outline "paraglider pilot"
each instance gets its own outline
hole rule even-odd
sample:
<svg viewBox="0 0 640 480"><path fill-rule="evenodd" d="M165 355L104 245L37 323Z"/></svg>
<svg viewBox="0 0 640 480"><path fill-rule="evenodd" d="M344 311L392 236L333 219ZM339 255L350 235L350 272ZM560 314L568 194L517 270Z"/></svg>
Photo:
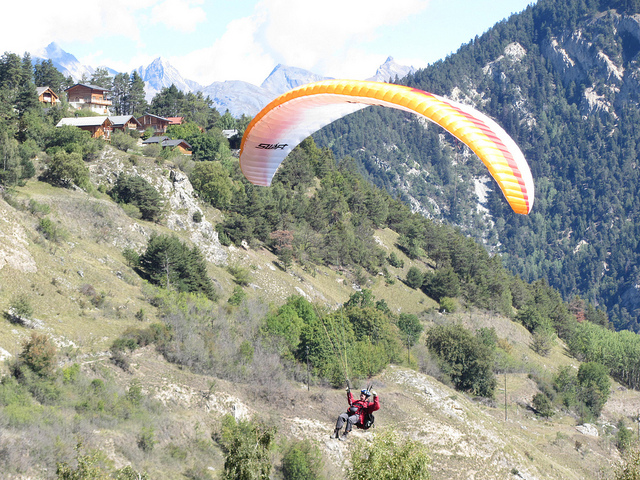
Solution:
<svg viewBox="0 0 640 480"><path fill-rule="evenodd" d="M340 414L337 420L335 429L330 438L337 438L342 441L346 440L349 433L355 424L359 428L369 428L365 426L365 417L380 408L379 400L376 392L372 390L362 389L358 400L354 400L354 398L349 387L347 387L347 398L349 405L347 412ZM340 437L340 430L346 421L346 427L344 433ZM368 401L369 396L373 396L373 402Z"/></svg>

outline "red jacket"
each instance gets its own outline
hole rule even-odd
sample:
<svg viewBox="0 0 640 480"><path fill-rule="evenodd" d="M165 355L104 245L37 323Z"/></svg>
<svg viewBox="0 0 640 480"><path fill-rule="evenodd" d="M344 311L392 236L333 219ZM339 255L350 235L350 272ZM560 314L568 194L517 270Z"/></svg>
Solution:
<svg viewBox="0 0 640 480"><path fill-rule="evenodd" d="M350 415L356 414L359 415L359 419L358 424L365 424L365 416L367 413L371 413L378 410L380 407L379 399L377 396L373 397L373 402L363 401L359 399L355 400L350 390L347 393L347 397L350 407L347 412ZM357 409L355 413L349 411L353 406Z"/></svg>

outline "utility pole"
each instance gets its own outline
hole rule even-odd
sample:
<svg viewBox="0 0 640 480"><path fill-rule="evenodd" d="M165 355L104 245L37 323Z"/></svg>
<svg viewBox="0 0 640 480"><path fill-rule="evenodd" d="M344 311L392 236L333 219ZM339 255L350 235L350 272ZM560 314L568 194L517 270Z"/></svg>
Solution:
<svg viewBox="0 0 640 480"><path fill-rule="evenodd" d="M505 416L505 420L506 422L508 418L507 411L507 378L506 371L505 369L504 376L504 400Z"/></svg>
<svg viewBox="0 0 640 480"><path fill-rule="evenodd" d="M307 371L307 382L308 392L310 389L309 368L309 347L308 344L305 348L306 357Z"/></svg>

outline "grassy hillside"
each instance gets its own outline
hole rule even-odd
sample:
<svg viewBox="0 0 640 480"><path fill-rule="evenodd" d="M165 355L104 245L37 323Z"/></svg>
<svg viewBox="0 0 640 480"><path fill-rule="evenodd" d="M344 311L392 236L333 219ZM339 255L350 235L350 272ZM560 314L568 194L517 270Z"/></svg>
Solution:
<svg viewBox="0 0 640 480"><path fill-rule="evenodd" d="M0 354L11 362L33 331L49 334L57 344L59 365L75 383L74 389L58 388L78 397L54 399L44 391L41 402L34 401L0 412L0 464L8 468L2 479L55 478L55 464L64 461L75 465L74 443L81 438L86 452L94 452L99 463L112 470L129 465L152 478L220 478L225 457L216 439L225 413L246 419L257 418L277 428L276 447L272 452L273 478L283 477L279 467L287 445L308 438L323 453L325 478L343 478L354 443L390 429L418 440L430 447L432 479L556 478L560 479L611 478L611 465L619 460L612 426L622 417L635 415L640 404L640 394L616 385L596 428L599 436L580 433L575 416L560 411L549 420L540 419L529 407L538 387L534 379L548 379L562 365L578 366L559 341L546 358L531 350L532 337L525 328L506 318L470 307L449 315L436 312L436 303L419 289L411 289L402 281L412 266L428 269L420 260L410 260L396 245L398 234L386 228L374 231L379 247L405 261L403 268L387 267L394 283L380 275L371 279L368 288L394 312L416 313L424 327L458 322L473 330L491 326L513 360L505 377L500 377L494 400L477 400L438 381L444 378L422 342L412 348L409 365L392 365L371 379L384 407L377 414L375 431L355 432L349 443L328 439L337 415L346 408L345 394L316 379L307 387L304 366L291 366L286 379L274 368L272 381L244 382L229 376L204 375L184 365L171 364L152 344L128 353L128 370L113 364L109 348L128 328L144 329L159 321L163 312L149 301L157 294L125 261L121 251L129 247L141 252L153 232L172 233L202 249L220 297L211 315L234 322L227 329L245 334L255 327L253 313L258 304L278 306L294 294L331 309L349 299L356 289L354 276L347 270L319 266L283 269L276 255L264 248L222 247L212 226L223 214L196 199L184 174L171 164L122 153L108 147L89 165L95 193L57 188L33 179L0 200L0 311L5 312L0 331ZM135 220L103 192L122 170L143 176L166 197L165 211L159 224ZM236 309L247 313L234 317L227 301L236 285L229 267L244 268L250 274L246 291L251 301ZM24 295L32 308L32 329L14 322L6 312ZM37 226L46 216L55 226L53 238L47 239ZM256 351L263 361L259 375L270 376L270 355ZM192 221L195 209L204 213L201 223ZM73 378L72 364L77 363L81 371ZM2 373L9 379L7 364ZM506 378L506 415L504 403Z"/></svg>

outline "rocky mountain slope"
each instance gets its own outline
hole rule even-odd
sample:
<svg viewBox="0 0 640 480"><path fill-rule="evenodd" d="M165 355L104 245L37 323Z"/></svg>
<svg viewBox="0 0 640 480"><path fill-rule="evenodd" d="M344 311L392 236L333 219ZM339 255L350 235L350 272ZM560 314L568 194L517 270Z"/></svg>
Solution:
<svg viewBox="0 0 640 480"><path fill-rule="evenodd" d="M146 397L162 406L156 409L164 427L156 432L158 456L178 451L207 452L203 457L212 479L223 469L223 453L211 439L225 413L248 419L257 416L277 426L279 442L308 438L319 446L324 457L326 478L342 478L354 442L390 429L424 442L430 448L432 479L563 479L608 478L619 456L612 444L612 426L622 416L633 415L640 406L639 394L616 386L598 425L576 425L576 418L560 412L550 420L539 419L529 407L538 386L524 373L509 373L498 382L507 389L498 388L495 401L477 401L437 381L421 346L413 352L421 367L417 370L392 366L371 380L384 405L376 415L375 431L355 432L347 443L328 439L336 417L345 407L344 392L321 385L290 383L271 390L269 398L247 385L201 375L169 363L152 346L133 351L128 372L110 362L109 345L128 328L142 325L134 314L144 307L144 326L157 320L157 311L145 300L144 283L126 264L121 252L125 248L142 249L153 232L170 232L199 247L208 261L208 270L221 294L221 308L235 286L226 266L239 264L251 270L251 294L279 306L288 296L298 294L329 308L346 301L357 287L346 273L316 266L313 272L294 266L286 272L276 267L275 255L262 249L222 247L213 226L222 215L196 198L187 176L172 164L158 164L152 159L130 156L107 146L99 158L89 163L93 185L111 186L120 172L140 175L157 188L167 200L165 219L160 225L132 219L105 194L55 188L32 179L10 197L10 202L0 199L0 310L5 311L18 294L28 294L36 321L30 326L14 324L5 315L0 333L0 356L11 360L34 329L53 337L65 362L78 362L85 373L113 379L124 388L138 379ZM531 368L531 372L553 370L562 365L577 365L558 343L549 357L540 357L529 348L531 336L521 325L478 310L445 315L432 311L433 300L399 282L389 286L379 279L371 289L395 311L419 313L425 326L448 322L460 322L471 328L492 327ZM127 463L123 453L131 434L106 425L86 434L91 445L103 451L118 469ZM49 242L37 231L38 215L32 212L37 205L48 205L62 241ZM388 230L376 231L378 243L404 260L404 268L389 268L397 278L404 278L412 263L395 245L398 235ZM180 478L180 460L165 466L146 462L141 455L139 464L152 473L152 478ZM94 306L86 299L87 286L105 295L104 305ZM2 435L0 444L7 453L24 438ZM203 221L194 223L193 212L203 212ZM275 465L280 455L274 452Z"/></svg>
<svg viewBox="0 0 640 480"><path fill-rule="evenodd" d="M534 208L529 216L514 215L505 208L499 192L486 176L476 156L439 129L409 116L373 109L354 114L314 134L317 144L330 147L338 157L349 155L356 159L371 181L412 205L414 211L455 225L501 255L509 269L529 281L544 278L568 300L577 295L605 309L618 328L640 330L640 298L637 287L640 257L637 246L640 219L638 209L637 120L640 110L640 11L636 5L611 0L588 4L578 1L540 0L522 12L498 24L445 59L405 77L402 83L474 106L496 120L516 141L531 167L536 188Z"/></svg>

